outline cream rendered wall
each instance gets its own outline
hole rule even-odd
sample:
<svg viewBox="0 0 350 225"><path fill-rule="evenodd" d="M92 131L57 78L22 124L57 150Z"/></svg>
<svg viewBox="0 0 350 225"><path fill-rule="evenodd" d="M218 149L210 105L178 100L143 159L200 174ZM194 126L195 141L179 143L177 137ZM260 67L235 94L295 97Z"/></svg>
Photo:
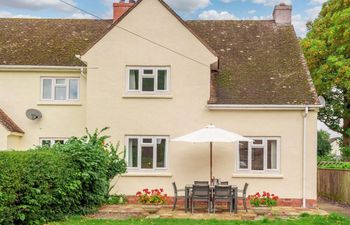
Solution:
<svg viewBox="0 0 350 225"><path fill-rule="evenodd" d="M6 150L7 148L7 138L10 133L7 129L0 124L0 151L2 150Z"/></svg>
<svg viewBox="0 0 350 225"><path fill-rule="evenodd" d="M80 79L80 100L78 104L51 104L40 101L40 77L80 77L80 72L63 72L41 71L24 72L20 71L0 71L0 106L6 113L25 133L17 147L14 140L8 140L16 147L5 145L10 148L27 149L39 144L39 137L61 137L80 136L85 133L84 129L86 125L85 109L86 97L86 79L82 77ZM32 121L25 116L25 111L30 108L34 108L40 110L43 115L43 119Z"/></svg>
<svg viewBox="0 0 350 225"><path fill-rule="evenodd" d="M22 142L22 136L14 135L12 134L7 137L7 149L12 150L16 150L20 149L22 145L21 140Z"/></svg>
<svg viewBox="0 0 350 225"><path fill-rule="evenodd" d="M88 71L87 96L87 125L91 129L107 126L111 127L110 132L112 142L120 141L124 144L125 135L168 135L172 138L191 132L208 124L212 123L219 127L248 136L276 136L281 137L281 171L277 178L262 176L255 178L233 176L235 163L235 149L233 145L227 144L214 144L214 153L213 172L215 176L223 180L228 180L242 188L245 181L250 184L249 193L266 190L274 192L284 198L302 198L302 179L303 111L210 111L205 107L209 98L210 74L209 65L217 59L193 36L156 0L145 0L127 16L118 25L184 54L201 62L200 64L115 27L82 58L87 62L89 67L97 67ZM175 143L169 142L168 170L163 172L135 173L129 173L120 178L115 178L113 192L133 195L139 190L145 188L163 187L168 193L172 194L171 182L176 181L180 188L194 180L209 180L209 148L208 144ZM130 97L125 94L126 78L126 65L155 66L171 66L171 93L165 98L160 96L150 97ZM307 198L316 200L316 112L310 112L308 120L308 169Z"/></svg>

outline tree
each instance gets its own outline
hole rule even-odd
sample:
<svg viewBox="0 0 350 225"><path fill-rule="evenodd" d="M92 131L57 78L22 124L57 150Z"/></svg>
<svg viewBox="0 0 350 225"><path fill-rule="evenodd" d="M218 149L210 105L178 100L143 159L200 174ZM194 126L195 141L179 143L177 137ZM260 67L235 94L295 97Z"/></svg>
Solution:
<svg viewBox="0 0 350 225"><path fill-rule="evenodd" d="M330 136L326 131L320 130L322 131L318 131L317 140L317 155L320 156L325 156L329 154L331 150L331 145L329 141L330 140Z"/></svg>
<svg viewBox="0 0 350 225"><path fill-rule="evenodd" d="M319 119L325 123L330 128L342 134L344 146L349 148L350 144L349 140L350 134L350 21L350 0L328 0L323 6L318 18L311 23L308 23L309 32L306 37L301 42L313 80L319 95L324 97L326 101L326 106L320 110Z"/></svg>

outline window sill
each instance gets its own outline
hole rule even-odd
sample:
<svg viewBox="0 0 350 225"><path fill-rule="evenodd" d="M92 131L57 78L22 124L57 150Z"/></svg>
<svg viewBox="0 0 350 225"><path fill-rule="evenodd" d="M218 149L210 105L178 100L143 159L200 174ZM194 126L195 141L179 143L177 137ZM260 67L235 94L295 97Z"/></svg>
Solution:
<svg viewBox="0 0 350 225"><path fill-rule="evenodd" d="M282 179L285 177L281 174L269 174L263 173L259 174L255 173L233 173L232 176L232 178L254 178L271 179Z"/></svg>
<svg viewBox="0 0 350 225"><path fill-rule="evenodd" d="M125 177L172 177L172 174L168 172L141 172L131 171L133 172L128 172L120 176Z"/></svg>
<svg viewBox="0 0 350 225"><path fill-rule="evenodd" d="M76 101L57 102L53 101L40 101L36 103L38 104L36 105L43 106L49 106L47 105L54 106L80 106L83 104L79 101L74 102Z"/></svg>
<svg viewBox="0 0 350 225"><path fill-rule="evenodd" d="M140 94L138 95L132 94L128 95L130 94L126 95L121 96L125 99L171 99L174 97L171 95L161 95L157 94L153 95L144 95Z"/></svg>

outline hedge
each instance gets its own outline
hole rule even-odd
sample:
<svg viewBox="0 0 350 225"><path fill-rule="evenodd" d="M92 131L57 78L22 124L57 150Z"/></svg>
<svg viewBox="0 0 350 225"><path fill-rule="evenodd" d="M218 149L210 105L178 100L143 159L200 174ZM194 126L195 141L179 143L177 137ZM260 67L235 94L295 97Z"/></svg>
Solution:
<svg viewBox="0 0 350 225"><path fill-rule="evenodd" d="M108 136L100 136L101 132L96 132L80 138L71 138L67 143L62 145L58 144L51 148L43 147L22 152L0 152L0 224L42 224L49 221L61 219L69 215L84 214L89 212L107 201L108 197L110 180L116 175L126 172L126 161L117 154L117 147L104 143Z"/></svg>
<svg viewBox="0 0 350 225"><path fill-rule="evenodd" d="M60 219L68 214L77 212L79 201L79 195L82 191L80 182L75 175L79 170L77 167L67 155L58 152L50 151L41 151L36 150L24 152L0 152L0 224L37 224L52 220Z"/></svg>

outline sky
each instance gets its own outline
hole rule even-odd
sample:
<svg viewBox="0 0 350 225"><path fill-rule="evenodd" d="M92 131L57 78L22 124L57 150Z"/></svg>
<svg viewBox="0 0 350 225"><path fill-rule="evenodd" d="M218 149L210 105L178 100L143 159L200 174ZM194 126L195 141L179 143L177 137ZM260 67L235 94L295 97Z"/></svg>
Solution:
<svg viewBox="0 0 350 225"><path fill-rule="evenodd" d="M292 18L295 29L299 37L303 37L307 34L306 23L316 18L321 10L322 4L327 0L164 0L184 19L237 19L241 20L250 19L271 19L274 5L282 2L293 5L293 14ZM0 17L41 18L94 18L91 15L84 13L57 0L0 0ZM96 15L99 17L108 19L112 17L112 3L119 0L62 0Z"/></svg>

